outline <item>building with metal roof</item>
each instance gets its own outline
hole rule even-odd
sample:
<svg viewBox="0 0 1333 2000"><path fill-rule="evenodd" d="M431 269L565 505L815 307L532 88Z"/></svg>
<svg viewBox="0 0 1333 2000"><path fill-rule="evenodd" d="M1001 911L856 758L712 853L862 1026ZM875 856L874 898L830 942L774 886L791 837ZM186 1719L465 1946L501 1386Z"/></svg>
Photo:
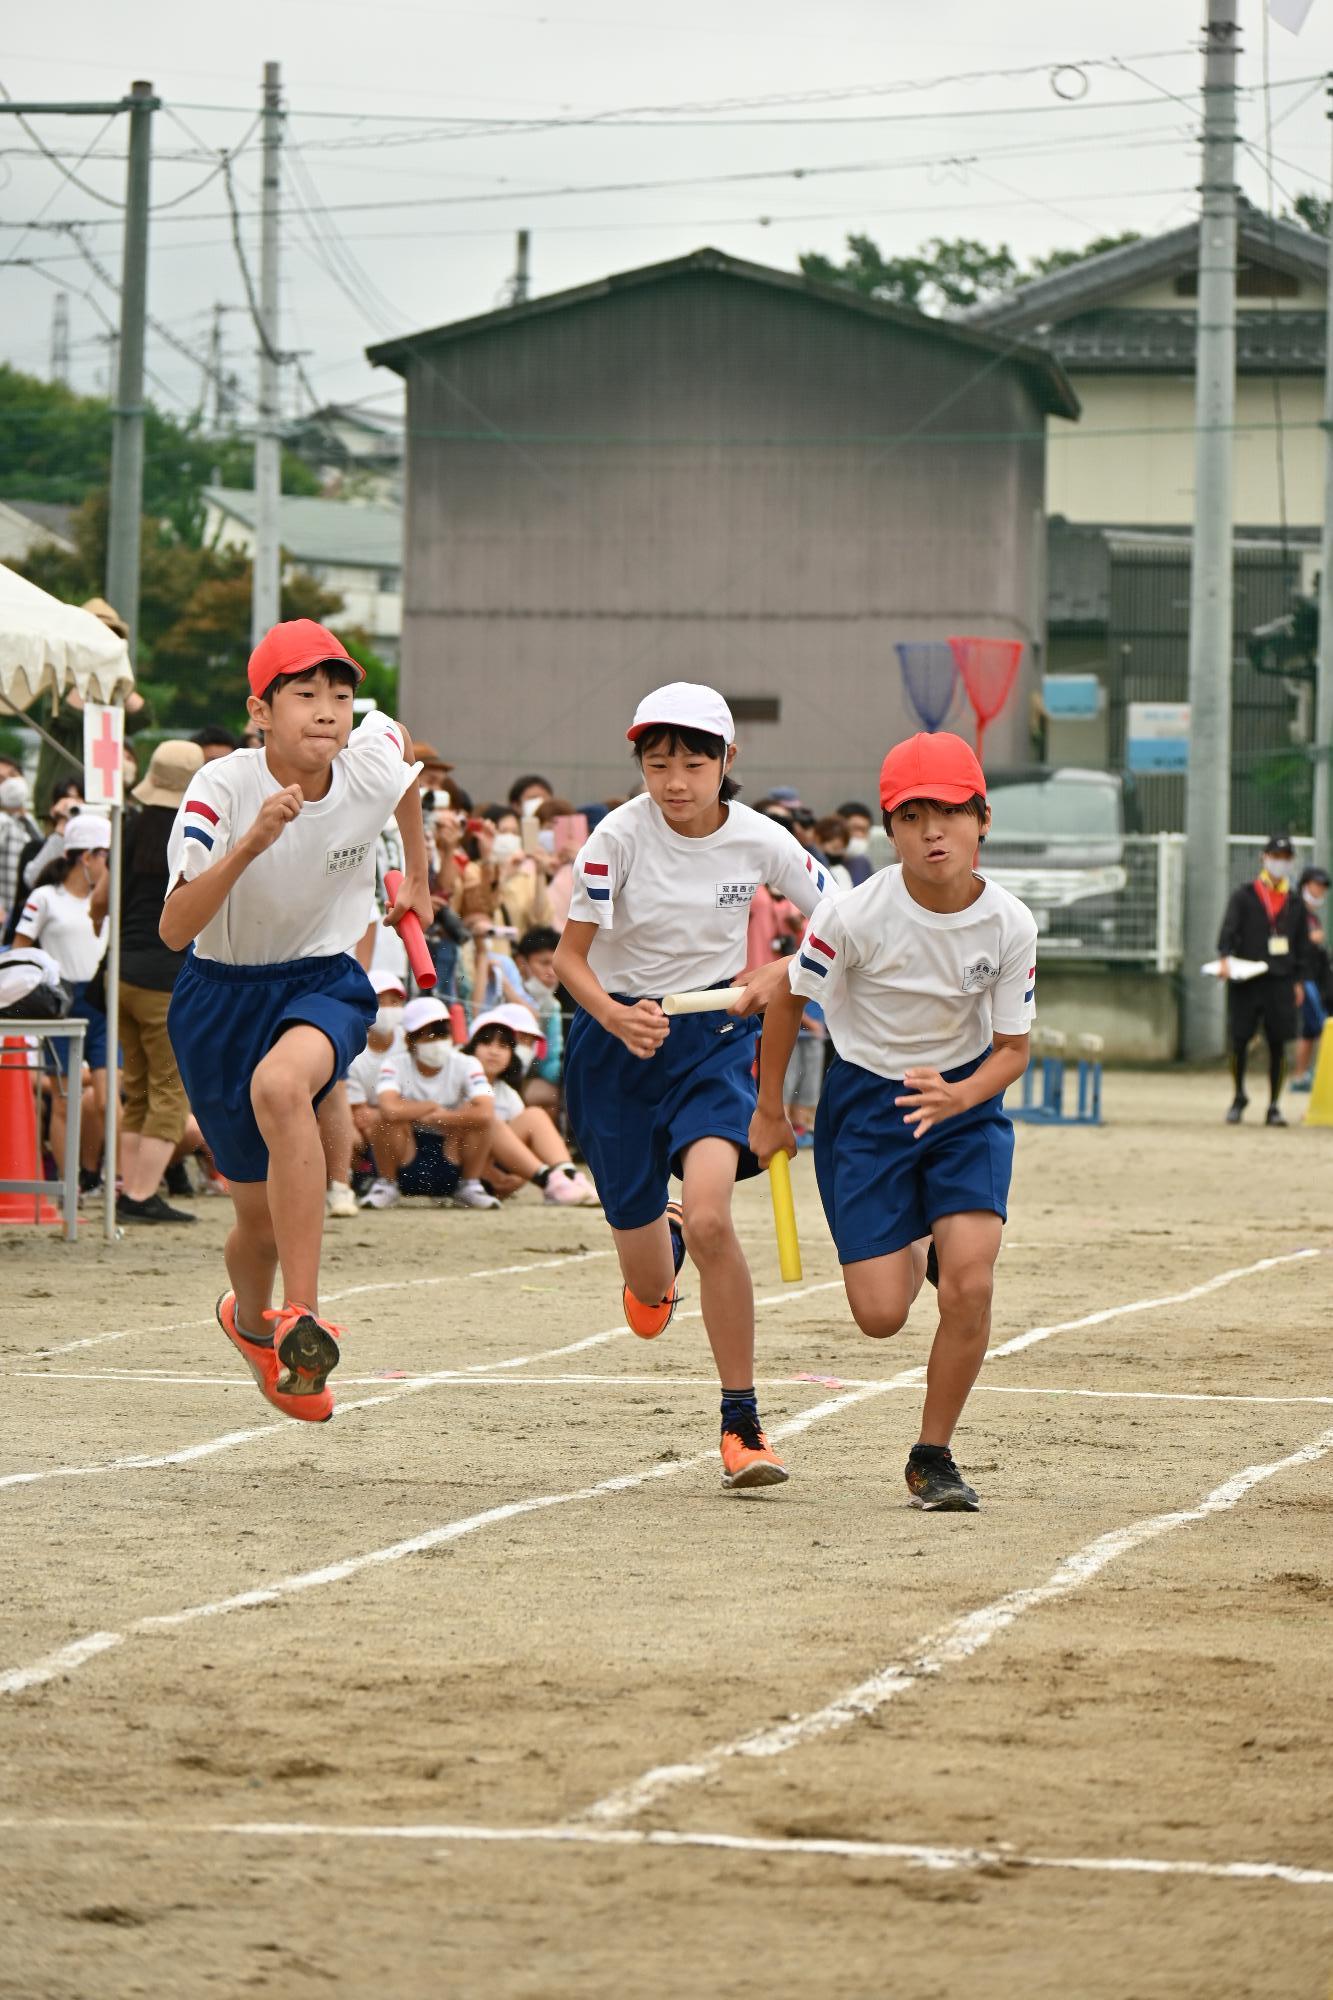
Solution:
<svg viewBox="0 0 1333 2000"><path fill-rule="evenodd" d="M1048 418L1076 419L1079 403L1061 364L1035 342L927 317L850 291L706 250L370 347L368 356L406 379L408 432L402 704L407 720L444 746L474 796L502 791L518 767L533 763L576 800L624 793L632 777L623 731L637 698L653 685L682 677L714 683L734 702L748 796L784 780L819 804L869 792L886 746L918 725L901 691L894 642L960 633L1022 638L1028 686L1042 648L1045 433ZM997 763L1027 752L1027 706L1021 691L987 737Z"/></svg>
<svg viewBox="0 0 1333 2000"><path fill-rule="evenodd" d="M397 661L402 618L402 508L390 502L364 502L282 495L279 504L279 533L286 571L301 569L344 601L337 623L363 629L386 659ZM254 491L210 486L203 489L205 512L203 539L207 545L253 553L256 506Z"/></svg>

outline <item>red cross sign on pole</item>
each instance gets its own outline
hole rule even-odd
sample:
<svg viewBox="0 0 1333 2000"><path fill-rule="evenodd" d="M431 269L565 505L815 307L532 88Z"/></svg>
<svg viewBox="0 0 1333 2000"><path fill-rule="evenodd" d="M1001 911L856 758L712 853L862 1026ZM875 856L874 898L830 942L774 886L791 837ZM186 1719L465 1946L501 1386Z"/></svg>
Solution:
<svg viewBox="0 0 1333 2000"><path fill-rule="evenodd" d="M84 796L89 805L119 805L123 803L123 710L117 706L88 703L83 710L85 779Z"/></svg>

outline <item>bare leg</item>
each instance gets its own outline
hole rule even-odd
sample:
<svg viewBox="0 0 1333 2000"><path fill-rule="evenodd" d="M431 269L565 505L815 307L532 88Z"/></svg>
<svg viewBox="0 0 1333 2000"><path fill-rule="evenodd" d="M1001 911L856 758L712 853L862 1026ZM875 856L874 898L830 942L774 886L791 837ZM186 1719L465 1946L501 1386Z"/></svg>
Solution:
<svg viewBox="0 0 1333 2000"><path fill-rule="evenodd" d="M919 1442L947 1446L985 1357L990 1333L994 1267L1000 1248L1003 1226L998 1216L985 1212L970 1212L938 1218L933 1225L940 1267L939 1298L940 1320L928 1363L926 1393Z"/></svg>
<svg viewBox="0 0 1333 2000"><path fill-rule="evenodd" d="M452 1136L446 1150L459 1166L463 1179L479 1179L485 1174L491 1157L497 1121L491 1120L486 1126L468 1128Z"/></svg>
<svg viewBox="0 0 1333 2000"><path fill-rule="evenodd" d="M544 1110L537 1107L529 1107L511 1121L507 1129L526 1145L542 1165L559 1166L570 1162L569 1150L550 1115Z"/></svg>
<svg viewBox="0 0 1333 2000"><path fill-rule="evenodd" d="M875 1339L891 1338L903 1328L924 1279L926 1246L925 1240L892 1253L843 1265L842 1270L851 1312L862 1332Z"/></svg>
<svg viewBox="0 0 1333 2000"><path fill-rule="evenodd" d="M313 1098L331 1076L334 1047L321 1031L303 1022L286 1030L255 1070L251 1085L251 1100L258 1126L269 1150L268 1206L282 1269L286 1299L318 1312L318 1277L325 1204L325 1163Z"/></svg>
<svg viewBox="0 0 1333 2000"><path fill-rule="evenodd" d="M229 1182L228 1189L235 1213L235 1222L225 1244L225 1261L237 1303L237 1320L242 1331L253 1337L264 1337L266 1330L262 1316L272 1303L273 1283L279 1266L266 1182Z"/></svg>
<svg viewBox="0 0 1333 2000"><path fill-rule="evenodd" d="M522 1139L517 1129L519 1123L517 1119L509 1123L497 1120L492 1139L492 1159L512 1175L521 1177L523 1182L530 1182L545 1163Z"/></svg>
<svg viewBox="0 0 1333 2000"><path fill-rule="evenodd" d="M733 1142L707 1137L690 1146L684 1158L684 1230L689 1255L699 1271L701 1304L706 1328L723 1389L751 1389L754 1381L754 1309L751 1276L732 1221L731 1210L739 1153Z"/></svg>
<svg viewBox="0 0 1333 2000"><path fill-rule="evenodd" d="M664 1211L654 1223L633 1229L616 1229L612 1231L623 1279L633 1297L649 1305L655 1305L668 1297L675 1282L675 1274L670 1235Z"/></svg>
<svg viewBox="0 0 1333 2000"><path fill-rule="evenodd" d="M154 1194L175 1150L171 1140L126 1133L122 1152L122 1181L124 1194L134 1201L148 1200Z"/></svg>
<svg viewBox="0 0 1333 2000"><path fill-rule="evenodd" d="M346 1185L350 1180L355 1133L345 1082L340 1080L321 1102L317 1115L321 1141L324 1153L328 1181Z"/></svg>
<svg viewBox="0 0 1333 2000"><path fill-rule="evenodd" d="M388 1181L396 1180L397 1174L415 1155L415 1141L410 1126L377 1120L370 1126L369 1141L377 1174Z"/></svg>

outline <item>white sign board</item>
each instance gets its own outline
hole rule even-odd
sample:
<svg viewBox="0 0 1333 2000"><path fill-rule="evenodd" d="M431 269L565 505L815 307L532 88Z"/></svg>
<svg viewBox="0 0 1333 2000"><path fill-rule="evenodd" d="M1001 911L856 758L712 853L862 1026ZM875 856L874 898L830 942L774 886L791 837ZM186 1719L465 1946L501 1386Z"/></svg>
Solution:
<svg viewBox="0 0 1333 2000"><path fill-rule="evenodd" d="M1181 773L1188 769L1190 710L1189 703L1129 703L1126 709L1126 765L1134 773L1166 772Z"/></svg>
<svg viewBox="0 0 1333 2000"><path fill-rule="evenodd" d="M123 799L124 710L119 706L87 703L83 711L84 747L84 798L89 806L122 805Z"/></svg>

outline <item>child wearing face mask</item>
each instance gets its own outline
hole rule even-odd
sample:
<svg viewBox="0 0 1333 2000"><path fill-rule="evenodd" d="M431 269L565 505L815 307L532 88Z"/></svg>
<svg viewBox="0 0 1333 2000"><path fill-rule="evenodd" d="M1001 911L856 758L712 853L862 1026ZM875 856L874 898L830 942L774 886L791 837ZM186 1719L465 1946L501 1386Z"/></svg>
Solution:
<svg viewBox="0 0 1333 2000"><path fill-rule="evenodd" d="M1309 866L1302 871L1298 885L1306 909L1309 932L1309 970L1304 982L1294 1074L1289 1087L1292 1091L1308 1093L1312 1087L1315 1054L1333 999L1333 977L1325 927L1326 905L1330 882L1329 873L1317 866Z"/></svg>
<svg viewBox="0 0 1333 2000"><path fill-rule="evenodd" d="M399 1148L395 1182L396 1194L432 1196L451 1200L456 1207L496 1210L500 1204L481 1182L491 1158L496 1107L491 1085L480 1062L452 1046L448 1009L435 998L416 998L404 1008L401 1019L402 1045L383 1061L378 1081L378 1106L382 1122L393 1129L389 1140Z"/></svg>
<svg viewBox="0 0 1333 2000"><path fill-rule="evenodd" d="M383 1124L378 1107L379 1077L385 1063L403 1044L401 1024L407 994L400 974L386 968L372 968L368 975L379 1002L374 1023L368 1031L367 1047L350 1065L346 1078L347 1098L360 1150L369 1149L375 1165L375 1179L360 1200L361 1208L377 1209L387 1207L397 1200L396 1174L403 1154L396 1129Z"/></svg>
<svg viewBox="0 0 1333 2000"><path fill-rule="evenodd" d="M1294 851L1290 837L1276 834L1265 843L1257 878L1234 891L1224 914L1218 940L1221 976L1227 980L1227 1035L1234 1085L1233 1100L1226 1114L1226 1123L1239 1125L1248 1102L1244 1089L1248 1044L1261 1028L1268 1046L1270 1098L1265 1123L1281 1127L1287 1122L1279 1107L1287 1045L1297 1037L1297 1007L1304 1002L1305 981L1311 976L1309 915L1302 895L1293 892L1290 880ZM1229 961L1232 957L1265 962L1265 973L1245 981L1230 981Z"/></svg>
<svg viewBox="0 0 1333 2000"><path fill-rule="evenodd" d="M571 1162L568 1149L548 1111L525 1103L518 1089L544 1045L534 1017L525 1007L508 1003L478 1017L463 1053L476 1056L487 1076L495 1099L496 1124L492 1137L492 1164L486 1181L503 1197L529 1184L541 1189L544 1200L553 1205L601 1206L591 1185Z"/></svg>

